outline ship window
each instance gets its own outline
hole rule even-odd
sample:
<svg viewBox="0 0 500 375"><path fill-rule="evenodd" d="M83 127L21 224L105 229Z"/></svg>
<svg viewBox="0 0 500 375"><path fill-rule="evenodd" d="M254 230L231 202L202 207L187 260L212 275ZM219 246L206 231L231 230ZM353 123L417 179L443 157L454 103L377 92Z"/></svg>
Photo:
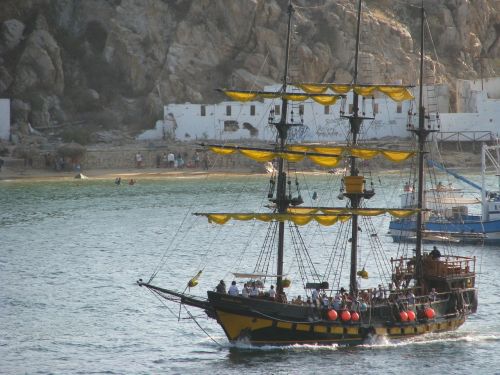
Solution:
<svg viewBox="0 0 500 375"><path fill-rule="evenodd" d="M255 109L255 105L251 105L250 108L250 114L251 116L255 116L256 111Z"/></svg>
<svg viewBox="0 0 500 375"><path fill-rule="evenodd" d="M304 106L305 105L301 104L299 106L299 115L303 115L304 113Z"/></svg>
<svg viewBox="0 0 500 375"><path fill-rule="evenodd" d="M229 105L227 106L226 107L226 114L227 116L231 116L231 106Z"/></svg>
<svg viewBox="0 0 500 375"><path fill-rule="evenodd" d="M379 107L378 103L374 103L373 106L373 113L375 114L379 113Z"/></svg>
<svg viewBox="0 0 500 375"><path fill-rule="evenodd" d="M200 112L201 110L200 115L202 116L206 116L206 106L204 105L203 104L200 108Z"/></svg>
<svg viewBox="0 0 500 375"><path fill-rule="evenodd" d="M397 108L396 112L398 113L402 113L402 103L397 103Z"/></svg>
<svg viewBox="0 0 500 375"><path fill-rule="evenodd" d="M324 106L324 114L326 114L326 115L330 113L330 106Z"/></svg>
<svg viewBox="0 0 500 375"><path fill-rule="evenodd" d="M275 115L280 115L280 105L275 105Z"/></svg>

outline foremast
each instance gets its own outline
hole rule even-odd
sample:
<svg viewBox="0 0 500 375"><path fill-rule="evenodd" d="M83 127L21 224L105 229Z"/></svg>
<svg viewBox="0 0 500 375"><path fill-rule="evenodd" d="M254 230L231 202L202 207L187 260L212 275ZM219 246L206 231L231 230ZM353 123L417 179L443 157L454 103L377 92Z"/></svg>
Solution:
<svg viewBox="0 0 500 375"><path fill-rule="evenodd" d="M290 201L286 194L286 173L284 170L284 158L278 157L278 174L277 178L276 203L278 214L286 214ZM285 221L280 221L278 225L278 238L276 282L276 291L278 296L283 295L283 277L284 249ZM287 123L288 100L282 95L281 116L280 121L272 124L277 128L278 141L276 146L280 152L284 152L289 128L291 125ZM294 10L290 0L287 11L288 15L287 38L285 52L285 66L284 70L282 92L286 93L287 89L289 58L291 27L292 17Z"/></svg>

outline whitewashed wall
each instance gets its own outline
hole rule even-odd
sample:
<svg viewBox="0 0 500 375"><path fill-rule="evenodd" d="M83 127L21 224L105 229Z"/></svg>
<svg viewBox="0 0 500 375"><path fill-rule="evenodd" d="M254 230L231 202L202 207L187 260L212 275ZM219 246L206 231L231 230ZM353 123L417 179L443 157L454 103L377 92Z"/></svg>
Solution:
<svg viewBox="0 0 500 375"><path fill-rule="evenodd" d="M175 138L182 141L212 139L223 141L245 139L253 139L272 141L275 137L275 130L268 125L269 110L280 102L273 100L265 100L261 102L248 102L242 103L229 101L211 105L203 105L187 103L183 104L171 104L164 107L165 118L174 117L176 123ZM295 128L291 133L291 139L299 141L345 141L348 130L348 121L340 118L340 103L330 107L329 113L325 113L324 107L312 101L307 101L302 103L304 107L304 126ZM367 139L378 139L386 137L407 137L406 126L409 103L403 103L401 112L397 114L397 104L388 99L382 97L374 100L378 107L378 112L373 120L366 120L364 126L365 130L364 134ZM293 104L289 109L288 119L291 119L293 114L294 123L300 123L299 110L299 104ZM372 117L373 115L371 99L367 99L364 106L365 116ZM238 126L231 130L225 125L225 121L235 121ZM253 136L250 131L245 128L246 123L257 130ZM228 105L231 109L231 115L226 114ZM202 116L202 106L204 106L206 115ZM253 105L255 109L254 115L250 112ZM276 121L281 117L276 114Z"/></svg>
<svg viewBox="0 0 500 375"><path fill-rule="evenodd" d="M280 103L275 100L265 100L261 102L248 102L244 103L227 101L216 104L204 105L187 103L181 104L170 104L165 106L163 124L177 140L192 141L208 139L222 141L231 141L255 139L262 141L271 141L275 139L275 128L268 125L269 110ZM500 129L500 78L490 78L481 84L481 80L473 81L458 80L457 85L457 103L461 113L449 113L450 93L448 86L441 84L430 89L424 86L424 107L436 110L436 105L441 117L441 132L490 132L498 137ZM302 103L304 108L304 126L295 128L288 137L293 141L324 142L334 141L341 142L346 140L349 126L347 119L340 119L340 101L329 109L329 113L325 113L324 107L310 100ZM374 99L378 109L374 120L365 120L363 127L363 139L379 139L387 137L405 138L409 136L407 129L409 109L414 114L418 113L418 88L414 88L415 101L401 103L398 111L398 104L383 96L378 96ZM373 117L371 98L361 102L361 110L368 117ZM289 120L293 109L295 123L299 122L299 104L295 103L289 109ZM150 131L140 136L146 138L159 137L160 133L158 126L156 131ZM429 105L427 96L433 96L436 102ZM418 118L415 114L411 120L414 125L418 125ZM227 126L227 121L234 121L235 127ZM352 103L352 94L347 98L347 103ZM269 86L266 90L276 90L276 86ZM231 114L227 114L227 107L231 107ZM254 128L254 135L247 129ZM276 114L276 121L281 117ZM343 110L348 111L347 105Z"/></svg>

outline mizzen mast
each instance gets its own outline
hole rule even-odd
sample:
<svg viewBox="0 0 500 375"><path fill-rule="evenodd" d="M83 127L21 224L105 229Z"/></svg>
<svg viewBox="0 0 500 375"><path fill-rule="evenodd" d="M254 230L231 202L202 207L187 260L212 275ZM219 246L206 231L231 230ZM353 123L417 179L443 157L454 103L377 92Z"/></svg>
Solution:
<svg viewBox="0 0 500 375"><path fill-rule="evenodd" d="M422 0L421 11L421 25L420 36L421 40L420 47L420 60L419 93L419 124L417 129L412 130L418 138L418 176L417 199L417 209L418 209L416 226L415 277L417 287L423 287L422 253L422 244L424 224L423 219L424 185L424 158L425 152L424 148L427 137L433 130L425 128L425 109L423 103L423 83L424 61L424 30L425 12Z"/></svg>

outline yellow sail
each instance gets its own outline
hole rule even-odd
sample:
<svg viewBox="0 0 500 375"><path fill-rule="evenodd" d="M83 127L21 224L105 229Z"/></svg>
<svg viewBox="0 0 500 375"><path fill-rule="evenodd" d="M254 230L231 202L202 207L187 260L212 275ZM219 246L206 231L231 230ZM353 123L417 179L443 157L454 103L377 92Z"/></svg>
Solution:
<svg viewBox="0 0 500 375"><path fill-rule="evenodd" d="M296 101L300 102L310 99L322 105L334 105L338 99L343 95L335 94L313 93L306 92L302 93L282 92L260 91L232 90L218 90L220 91L233 100L238 101L245 102L258 99L271 99L282 98L291 101Z"/></svg>
<svg viewBox="0 0 500 375"><path fill-rule="evenodd" d="M288 208L287 213L279 214L281 213L194 213L198 216L206 216L209 222L219 224L225 224L230 220L248 221L253 219L266 222L275 221L290 221L300 226L305 225L314 220L320 224L325 226L329 226L341 221L349 220L352 215L367 216L375 216L387 213L398 218L404 218L415 214L420 210L416 209L403 209L365 208L352 209L350 208L325 208L303 207L296 207L292 208Z"/></svg>
<svg viewBox="0 0 500 375"><path fill-rule="evenodd" d="M302 152L314 152L318 154L330 154L348 156L354 156L364 160L369 160L377 156L381 156L390 161L395 162L403 162L416 154L416 151L383 149L355 147L339 146L327 146L301 145L297 146L293 145L288 147L288 150Z"/></svg>
<svg viewBox="0 0 500 375"><path fill-rule="evenodd" d="M372 96L376 91L384 94L393 100L397 102L414 99L414 97L407 87L409 86L395 85L363 85L324 83L301 83L294 85L307 93L314 94L324 94L329 89L338 94L344 95L350 91L353 91L362 96Z"/></svg>
<svg viewBox="0 0 500 375"><path fill-rule="evenodd" d="M237 153L239 153L253 160L260 162L268 162L278 157L291 162L298 162L306 158L307 158L317 165L328 167L335 167L340 161L339 155L331 154L320 154L313 151L309 153L305 152L292 150L283 152L279 152L272 150L257 149L248 147L230 146L221 146L209 145L208 147L212 152L223 155L227 155Z"/></svg>
<svg viewBox="0 0 500 375"><path fill-rule="evenodd" d="M300 226L305 225L314 220L320 224L326 226L332 225L339 221L345 221L350 219L351 215L336 215L314 214L303 214L287 213L283 214L275 213L195 213L194 215L207 217L210 223L225 224L230 220L241 220L246 221L252 219L265 222L276 221L290 221Z"/></svg>
<svg viewBox="0 0 500 375"><path fill-rule="evenodd" d="M399 209L377 208L359 208L355 209L349 208L339 208L317 207L319 208L311 207L295 207L291 208L288 208L288 213L297 214L313 215L315 214L322 213L326 215L351 215L355 214L361 216L376 216L388 213L389 214L397 218L405 218L415 214L420 211L417 209Z"/></svg>
<svg viewBox="0 0 500 375"><path fill-rule="evenodd" d="M306 157L315 164L324 167L332 168L337 166L341 160L342 156L354 156L366 160L371 159L379 155L393 162L402 162L415 155L415 151L396 150L335 146L329 147L325 146L303 145L298 145L288 146L286 150L282 152L272 150L226 145L206 145L213 152L222 155L227 155L239 153L253 160L260 162L268 162L279 157L290 162L297 162L301 161Z"/></svg>

